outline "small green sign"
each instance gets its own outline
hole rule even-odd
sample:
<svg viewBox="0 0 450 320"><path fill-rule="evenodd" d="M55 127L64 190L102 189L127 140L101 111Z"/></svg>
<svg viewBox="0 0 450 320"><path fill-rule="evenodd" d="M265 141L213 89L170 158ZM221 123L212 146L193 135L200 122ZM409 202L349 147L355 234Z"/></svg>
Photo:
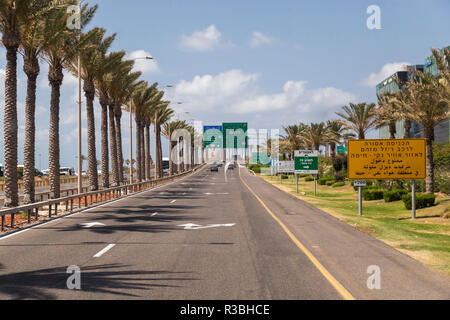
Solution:
<svg viewBox="0 0 450 320"><path fill-rule="evenodd" d="M301 151L295 151L294 163L295 169L295 174L318 174L319 166L318 155L319 157L318 151L305 150Z"/></svg>
<svg viewBox="0 0 450 320"><path fill-rule="evenodd" d="M347 152L347 147L343 146L337 146L337 153L340 154L346 154Z"/></svg>

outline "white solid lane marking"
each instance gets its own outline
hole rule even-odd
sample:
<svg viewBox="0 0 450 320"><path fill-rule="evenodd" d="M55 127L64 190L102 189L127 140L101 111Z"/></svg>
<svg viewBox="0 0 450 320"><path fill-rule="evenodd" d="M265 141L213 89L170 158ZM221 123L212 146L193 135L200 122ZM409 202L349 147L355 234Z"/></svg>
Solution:
<svg viewBox="0 0 450 320"><path fill-rule="evenodd" d="M115 246L115 244L109 244L109 245L100 251L95 255L94 254L94 258L98 258L100 257Z"/></svg>
<svg viewBox="0 0 450 320"><path fill-rule="evenodd" d="M151 215L152 217L158 214L156 211L155 213L154 213Z"/></svg>
<svg viewBox="0 0 450 320"><path fill-rule="evenodd" d="M178 200L173 200L169 203L174 203Z"/></svg>

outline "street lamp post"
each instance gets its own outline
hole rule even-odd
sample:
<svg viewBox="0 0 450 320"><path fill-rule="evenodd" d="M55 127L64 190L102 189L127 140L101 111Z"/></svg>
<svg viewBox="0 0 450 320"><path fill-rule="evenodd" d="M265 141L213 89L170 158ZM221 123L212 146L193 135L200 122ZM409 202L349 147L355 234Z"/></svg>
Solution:
<svg viewBox="0 0 450 320"><path fill-rule="evenodd" d="M82 194L82 161L81 157L82 151L82 124L81 126L82 118L82 112L81 89L81 53L79 53L78 56L78 113L78 194ZM80 27L78 31L78 40L82 39L81 38L81 4L82 0L78 0L78 8L80 15L80 22L79 20Z"/></svg>

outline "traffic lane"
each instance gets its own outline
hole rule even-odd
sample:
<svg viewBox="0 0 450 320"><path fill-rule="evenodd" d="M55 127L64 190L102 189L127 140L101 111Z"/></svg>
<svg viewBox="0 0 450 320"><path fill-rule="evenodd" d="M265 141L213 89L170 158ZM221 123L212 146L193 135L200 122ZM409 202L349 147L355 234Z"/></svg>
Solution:
<svg viewBox="0 0 450 320"><path fill-rule="evenodd" d="M224 299L341 299L339 295L281 231L279 227L264 214L261 207L242 186L237 179L231 183L223 183L224 177L216 174L217 184L208 187L208 197L200 199L196 211L203 220L195 220L191 222L201 225L228 223L233 222L237 224L232 227L186 230L164 234L150 234L130 233L109 253L100 258L103 264L109 266L114 265L119 268L117 275L122 277L123 283L115 283L114 292L105 292L97 289L109 281L103 278L90 280L86 285L88 289L77 292L64 292L64 298L73 299ZM180 198L181 205L193 200L188 198ZM231 178L236 178L236 174L231 174ZM89 269L97 265L88 265ZM117 266L118 260L123 265Z"/></svg>
<svg viewBox="0 0 450 320"><path fill-rule="evenodd" d="M322 211L282 191L259 178L251 175L245 170L241 170L242 177L249 185L263 200L266 204L288 227L298 238L352 294L358 299L446 299L450 298L450 289L448 277L429 268L417 261L382 242L358 230ZM381 290L372 290L368 288L367 281L370 275L367 270L371 266L379 266L381 273Z"/></svg>
<svg viewBox="0 0 450 320"><path fill-rule="evenodd" d="M175 212L186 209L178 206L169 205L168 201L161 201L160 206L146 206L145 201L152 201L152 194L155 190L113 202L101 207L92 209L88 212L81 213L53 221L9 238L0 240L0 295L3 299L8 296L19 298L28 297L33 298L41 298L38 294L34 296L34 292L45 292L49 283L65 287L65 272L68 265L83 265L108 244L118 242L128 232L155 233L170 232L174 229L167 225L166 221L157 221L162 217L149 217L146 208L157 209L162 213L169 210ZM80 228L79 224L87 222L99 222L104 223L106 227L96 227L89 229ZM183 220L179 213L170 215L170 219Z"/></svg>

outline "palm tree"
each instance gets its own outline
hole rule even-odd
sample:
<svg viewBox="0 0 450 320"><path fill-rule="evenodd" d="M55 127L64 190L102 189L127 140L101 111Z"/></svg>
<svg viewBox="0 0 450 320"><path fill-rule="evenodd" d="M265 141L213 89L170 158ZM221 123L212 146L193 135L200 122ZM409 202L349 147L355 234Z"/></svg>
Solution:
<svg viewBox="0 0 450 320"><path fill-rule="evenodd" d="M4 206L18 206L17 155L17 138L18 134L17 115L17 52L22 40L22 36L21 32L34 21L42 19L48 11L54 7L55 3L49 1L31 0L27 1L11 0L0 0L0 31L2 34L2 43L6 50L5 100L4 119L4 159L5 197ZM33 101L32 93L27 98L29 108ZM34 74L36 70L30 70L30 75ZM32 81L30 81L30 91L32 91Z"/></svg>
<svg viewBox="0 0 450 320"><path fill-rule="evenodd" d="M120 63L125 55L124 50L119 52L114 52L99 58L99 65L98 72L95 74L94 83L102 110L101 123L101 136L102 162L102 184L104 188L108 188L110 184L109 181L109 159L108 136L108 105L109 107L109 128L111 143L111 164L114 181L114 186L117 186L119 182L119 175L117 159L117 146L116 142L114 106L110 102L109 92L111 81L111 77L114 77L117 71L117 67Z"/></svg>
<svg viewBox="0 0 450 320"><path fill-rule="evenodd" d="M283 128L285 135L281 136L281 140L286 142L283 143L284 147L288 148L284 150L289 152L288 153L292 156L290 157L293 158L294 151L297 150L301 149L304 145L304 143L301 138L301 134L307 126L302 123L299 125L291 125Z"/></svg>
<svg viewBox="0 0 450 320"><path fill-rule="evenodd" d="M106 82L108 86L107 90L108 94L108 101L110 111L109 116L115 117L113 122L110 118L110 125L114 122L115 128L114 131L111 127L110 132L115 132L115 137L111 136L110 140L112 153L111 158L112 163L116 162L118 177L114 173L113 175L115 184L117 184L124 181L124 175L123 166L124 162L123 157L121 128L122 106L126 111L130 109L129 103L136 86L136 82L142 72L131 72L134 64L134 60L123 60L117 64L113 72L108 73ZM116 155L112 144L116 144Z"/></svg>
<svg viewBox="0 0 450 320"><path fill-rule="evenodd" d="M35 116L36 94L36 81L40 71L39 60L39 56L42 50L45 45L44 38L45 19L34 19L31 23L21 26L20 30L21 40L19 49L24 58L23 70L27 77L27 90L25 110L25 122L24 159L23 181L24 183L24 194L25 202L35 202L35 184L34 180L35 174Z"/></svg>
<svg viewBox="0 0 450 320"><path fill-rule="evenodd" d="M313 149L319 151L321 145L325 144L329 139L329 133L328 128L323 121L320 123L311 123L310 126L306 127L301 134L301 136L307 145L309 145L313 147Z"/></svg>
<svg viewBox="0 0 450 320"><path fill-rule="evenodd" d="M161 134L161 125L162 125L170 120L174 113L174 111L168 107L170 103L169 101L159 101L156 105L154 117L155 135L155 163L156 167L155 170L156 174L156 178L160 178L163 176L162 157Z"/></svg>
<svg viewBox="0 0 450 320"><path fill-rule="evenodd" d="M331 156L332 162L334 165L336 158L336 144L341 142L343 139L347 140L355 137L355 135L347 132L347 128L341 123L339 121L333 120L332 120L327 121L328 134L328 138L327 142L329 143L331 151Z"/></svg>
<svg viewBox="0 0 450 320"><path fill-rule="evenodd" d="M60 90L64 77L63 70L63 66L77 53L78 49L84 45L84 41L76 41L76 34L67 28L66 22L68 18L68 13L64 10L55 10L52 11L45 29L45 33L44 37L48 40L43 51L42 59L49 64L48 78L51 88L49 139L49 173L50 191L56 199L60 196L60 175L59 171L60 163L59 126L60 96ZM84 27L92 18L98 6L88 7L86 4L82 9L81 20Z"/></svg>
<svg viewBox="0 0 450 320"><path fill-rule="evenodd" d="M375 111L375 128L378 129L387 125L389 129L390 135L390 139L395 139L396 129L396 125L397 121L401 119L397 105L394 100L394 94L390 93L386 93L378 96L379 106Z"/></svg>
<svg viewBox="0 0 450 320"><path fill-rule="evenodd" d="M177 130L182 129L186 129L187 125L186 121L177 120L175 121L169 121L164 123L163 125L162 134L168 139L169 143L169 173L171 176L174 175L174 170L172 154L173 149L175 146L177 142L171 140L172 138L173 133Z"/></svg>
<svg viewBox="0 0 450 320"><path fill-rule="evenodd" d="M434 193L434 167L432 146L434 139L434 129L437 124L443 120L448 119L449 115L449 106L450 102L445 84L445 74L441 74L436 77L431 74L426 74L415 71L414 75L407 84L408 98L407 102L397 101L398 105L402 106L401 114L405 117L411 119L423 126L424 136L427 140L426 145L427 160L426 169L426 192L430 194Z"/></svg>
<svg viewBox="0 0 450 320"><path fill-rule="evenodd" d="M343 124L350 130L354 131L358 135L358 139L365 139L365 136L368 131L375 127L375 111L376 105L373 103L368 104L366 103L362 103L356 104L350 103L349 106L343 106L344 113L336 112L336 114L344 120L338 120Z"/></svg>
<svg viewBox="0 0 450 320"><path fill-rule="evenodd" d="M81 68L81 76L84 82L83 89L85 93L86 101L87 124L88 134L88 170L90 190L93 191L98 190L98 180L95 135L95 122L94 111L95 87L94 82L102 67L102 60L115 38L115 33L111 36L104 38L106 30L102 28L95 28L82 35L82 40L86 40L85 46L80 50ZM78 64L76 58L67 65L73 74L78 74Z"/></svg>
<svg viewBox="0 0 450 320"><path fill-rule="evenodd" d="M156 83L151 86L148 85L148 82L140 82L132 96L133 111L135 115L136 129L136 162L137 176L138 182L145 178L145 158L144 137L143 133L144 125L149 119L153 111L154 104L162 97L162 93L158 92Z"/></svg>

